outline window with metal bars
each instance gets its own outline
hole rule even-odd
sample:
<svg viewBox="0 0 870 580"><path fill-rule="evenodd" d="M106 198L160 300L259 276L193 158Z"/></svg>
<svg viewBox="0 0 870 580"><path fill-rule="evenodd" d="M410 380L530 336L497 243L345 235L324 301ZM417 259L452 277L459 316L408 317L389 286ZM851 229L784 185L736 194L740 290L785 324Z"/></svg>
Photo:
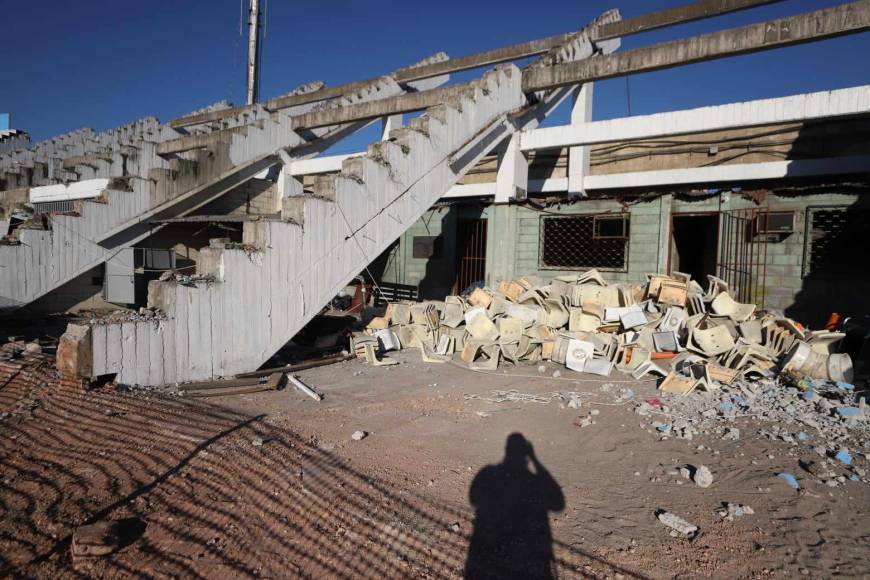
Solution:
<svg viewBox="0 0 870 580"><path fill-rule="evenodd" d="M852 275L864 274L870 270L870 255L863 250L866 244L867 228L870 223L870 210L842 207L811 208L807 210L807 222L803 269L803 276L813 275L817 277Z"/></svg>
<svg viewBox="0 0 870 580"><path fill-rule="evenodd" d="M568 270L594 268L614 270L626 270L629 234L629 214L598 214L596 215L550 215L541 217L539 265L542 269L557 269Z"/></svg>

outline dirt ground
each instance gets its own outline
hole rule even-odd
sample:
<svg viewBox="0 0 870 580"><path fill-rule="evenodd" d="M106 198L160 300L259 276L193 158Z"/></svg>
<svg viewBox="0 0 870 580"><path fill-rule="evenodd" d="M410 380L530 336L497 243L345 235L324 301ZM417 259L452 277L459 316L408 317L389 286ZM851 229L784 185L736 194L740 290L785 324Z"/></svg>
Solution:
<svg viewBox="0 0 870 580"><path fill-rule="evenodd" d="M638 400L655 396L655 385L614 376L604 382L563 370L561 379L532 367L504 365L493 374L476 373L454 364L423 364L417 352L402 352L399 366L374 368L356 360L298 373L326 397L319 403L292 389L205 400L105 389L85 392L56 380L47 357L0 369L0 412L11 413L0 421L1 480L0 575L27 577L459 577L546 577L552 569L557 577L635 578L860 577L870 573L870 487L859 481L830 489L802 473L797 460L812 456L813 438L797 446L760 437L752 418L738 420L743 435L737 442L697 436L693 441L661 438L630 402L619 404L600 385L631 386ZM111 556L73 563L70 554L71 533L82 524L133 517L145 522L144 530ZM672 536L654 515L663 508L699 525L702 533L693 541ZM709 466L715 483L704 489L678 475L684 464ZM725 501L751 506L755 513L729 522L715 513ZM495 389L542 396L547 402L491 402ZM582 409L573 409L549 395L567 391L584 392ZM802 489L797 493L774 474L785 470L797 475ZM350 437L357 429L368 433L360 442ZM595 422L582 428L574 424L587 417Z"/></svg>

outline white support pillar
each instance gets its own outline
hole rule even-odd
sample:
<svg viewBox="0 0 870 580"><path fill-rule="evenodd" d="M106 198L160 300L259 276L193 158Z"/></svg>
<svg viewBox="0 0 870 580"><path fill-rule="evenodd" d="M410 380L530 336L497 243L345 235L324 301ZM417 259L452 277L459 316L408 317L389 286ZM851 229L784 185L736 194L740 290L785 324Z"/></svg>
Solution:
<svg viewBox="0 0 870 580"><path fill-rule="evenodd" d="M589 171L589 157L590 151L589 146L569 147L568 162L568 198L585 197L584 179ZM593 83L587 83L574 88L573 93L573 103L571 113L571 126L590 122L592 118L593 90Z"/></svg>
<svg viewBox="0 0 870 580"><path fill-rule="evenodd" d="M520 148L520 133L516 131L507 141L507 145L499 155L496 182L495 203L508 203L513 199L525 199L528 191L528 161Z"/></svg>
<svg viewBox="0 0 870 580"><path fill-rule="evenodd" d="M512 279L514 275L516 257L517 229L516 208L509 205L511 200L526 198L528 189L528 161L520 148L520 133L516 132L506 140L506 144L500 152L498 158L495 196L488 220L487 245L487 283L494 287L499 281Z"/></svg>
<svg viewBox="0 0 870 580"><path fill-rule="evenodd" d="M382 118L382 135L381 140L383 141L388 140L390 131L396 129L403 127L403 113Z"/></svg>

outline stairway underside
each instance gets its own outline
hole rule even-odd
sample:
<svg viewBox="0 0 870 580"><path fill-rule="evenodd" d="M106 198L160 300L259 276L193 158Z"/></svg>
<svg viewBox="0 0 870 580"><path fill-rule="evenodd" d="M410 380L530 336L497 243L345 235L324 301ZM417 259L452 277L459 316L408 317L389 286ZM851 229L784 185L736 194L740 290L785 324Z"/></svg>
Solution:
<svg viewBox="0 0 870 580"><path fill-rule="evenodd" d="M233 245L217 239L200 251L196 275L150 282L147 302L159 315L95 321L85 326L71 325L61 341L58 364L62 371L89 378L112 374L125 384L156 385L229 376L257 368L283 346L373 259L395 241L484 156L518 130L533 127L571 92L569 87L528 95L522 91L522 71L513 65L501 65L476 80L440 91L437 101L406 127L390 131L388 138L370 145L365 155L344 160L341 172L316 178L313 194L287 190L281 201L280 217L243 222L243 243ZM271 140L282 128L273 123L271 137L252 125L245 129L245 141L240 141L235 126L223 130L232 164L316 154L304 145L276 154ZM526 68L585 59L597 51L584 28ZM346 110L287 119L288 133L325 136L342 128L326 124L337 119L346 124L355 117ZM162 143L160 151L173 155L203 146L216 147L223 137L204 135ZM379 91L395 91L399 88L386 77ZM618 18L617 13L608 13L593 25ZM388 109L364 105L353 111ZM312 129L301 123L321 119Z"/></svg>

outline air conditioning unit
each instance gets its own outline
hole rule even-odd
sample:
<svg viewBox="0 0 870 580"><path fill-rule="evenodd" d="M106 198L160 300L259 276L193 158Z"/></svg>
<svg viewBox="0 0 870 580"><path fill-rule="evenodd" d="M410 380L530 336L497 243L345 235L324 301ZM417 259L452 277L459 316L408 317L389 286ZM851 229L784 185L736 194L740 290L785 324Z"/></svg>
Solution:
<svg viewBox="0 0 870 580"><path fill-rule="evenodd" d="M791 211L779 211L775 212L770 212L766 214L761 214L756 217L756 223L755 232L760 235L771 234L786 234L793 233L795 228L795 212Z"/></svg>

